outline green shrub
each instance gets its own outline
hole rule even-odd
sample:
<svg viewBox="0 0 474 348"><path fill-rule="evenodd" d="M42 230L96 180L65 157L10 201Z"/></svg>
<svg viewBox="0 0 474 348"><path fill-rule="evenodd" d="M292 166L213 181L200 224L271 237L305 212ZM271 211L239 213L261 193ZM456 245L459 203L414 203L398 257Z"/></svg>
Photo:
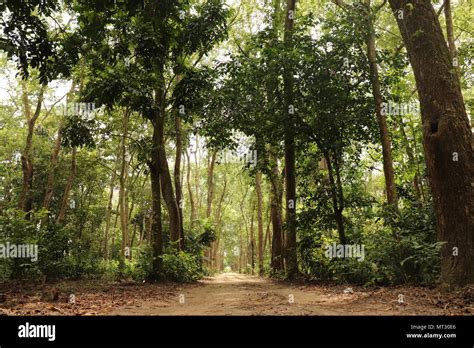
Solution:
<svg viewBox="0 0 474 348"><path fill-rule="evenodd" d="M38 238L39 246L39 253L38 266L43 275L47 276L47 279L57 279L70 277L74 271L74 262L68 254L70 250L70 241L71 231L60 225L53 222L52 221L40 230Z"/></svg>
<svg viewBox="0 0 474 348"><path fill-rule="evenodd" d="M30 219L26 219L26 213L17 209L8 209L0 217L0 243L21 244L38 244L38 231L40 227L39 222L44 215L44 210L35 214L31 214ZM11 279L35 279L41 277L41 273L38 268L38 262L27 259L13 258L15 259L2 260L2 267ZM42 254L38 249L38 258L41 258Z"/></svg>
<svg viewBox="0 0 474 348"><path fill-rule="evenodd" d="M153 258L153 252L151 246L145 245L146 246L141 246L134 250L134 262L135 266L134 271L132 277L136 280L143 280L148 279L152 272Z"/></svg>
<svg viewBox="0 0 474 348"><path fill-rule="evenodd" d="M98 266L98 271L102 276L102 278L106 280L113 281L117 279L119 272L119 262L116 260L106 260L104 259L99 261Z"/></svg>
<svg viewBox="0 0 474 348"><path fill-rule="evenodd" d="M151 274L152 270L152 248L149 246L140 246L142 247L133 248L132 252L133 260L126 260L122 270L120 273L120 262L117 263L118 267L117 276L126 279L132 279L138 281L142 281L149 278Z"/></svg>
<svg viewBox="0 0 474 348"><path fill-rule="evenodd" d="M183 251L176 252L172 251L174 252L167 253L163 255L163 270L165 278L172 281L181 282L190 282L195 281L202 277L202 273L201 269L200 260L197 256Z"/></svg>
<svg viewBox="0 0 474 348"><path fill-rule="evenodd" d="M407 283L427 285L435 283L439 274L439 262L441 243L436 241L436 237L433 213L430 206L407 206L396 212L389 208L382 211L381 219L366 219L359 224L363 227L357 235L360 239L347 242L351 244L364 244L364 260L358 260L354 258L336 258L330 259L325 256L325 246L334 243L339 244L336 233L332 231L318 231L302 230L298 247L302 272L308 276L323 280L330 280L343 283L347 282L368 285L381 285ZM354 234L348 233L349 241Z"/></svg>

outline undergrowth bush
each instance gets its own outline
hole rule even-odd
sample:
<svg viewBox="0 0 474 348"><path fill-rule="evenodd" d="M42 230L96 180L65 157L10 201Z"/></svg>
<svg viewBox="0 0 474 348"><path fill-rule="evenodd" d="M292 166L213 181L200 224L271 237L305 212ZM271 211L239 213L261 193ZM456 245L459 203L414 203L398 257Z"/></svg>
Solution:
<svg viewBox="0 0 474 348"><path fill-rule="evenodd" d="M439 262L441 243L436 241L434 218L432 210L429 206L415 207L410 206L402 209L397 213L389 209L383 211L380 217L366 220L362 223L362 232L359 240L352 240L347 244L360 244L364 246L364 258L360 260L356 258L329 258L325 256L326 246L334 243L339 244L336 231L302 231L299 246L300 259L303 273L310 277L323 280L330 280L343 283L347 282L368 285L381 285L407 283L430 285L435 283L439 274Z"/></svg>
<svg viewBox="0 0 474 348"><path fill-rule="evenodd" d="M173 251L163 254L163 270L165 278L172 281L181 282L190 282L195 281L202 277L202 272L200 264L200 261L197 256L184 251Z"/></svg>

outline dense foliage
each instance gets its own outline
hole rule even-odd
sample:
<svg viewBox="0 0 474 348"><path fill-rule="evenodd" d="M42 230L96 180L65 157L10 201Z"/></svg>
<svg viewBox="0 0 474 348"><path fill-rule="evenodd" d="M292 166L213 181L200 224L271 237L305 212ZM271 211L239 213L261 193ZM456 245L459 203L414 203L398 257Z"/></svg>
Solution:
<svg viewBox="0 0 474 348"><path fill-rule="evenodd" d="M367 53L367 37L376 34L376 63L383 102L399 106L416 104L414 78L392 14L380 3L369 9L354 1L342 9L328 1L300 1L289 46L285 36L285 3L278 1L244 2L237 6L219 0L115 1L33 1L21 3L6 0L0 6L5 13L0 23L0 64L2 89L0 111L0 243L38 245L38 261L18 258L0 259L0 279L67 279L100 278L190 282L217 271L235 271L279 276L285 271L274 266L275 235L280 220L284 248L286 235L284 187L285 129L295 127L297 252L300 274L306 278L371 285L409 283L435 285L440 273L440 253L443 243L438 240L423 147L421 119L417 107L386 113L398 202L387 204L382 145L373 92L373 73ZM460 78L468 112L473 109L473 42L466 33L474 31L473 8L462 3L454 12L455 24L466 29L457 37ZM338 244L364 247L362 257L327 257L327 247ZM293 76L292 103L288 108L287 71ZM88 112L66 112L71 104L85 105ZM377 24L371 29L367 17Z"/></svg>

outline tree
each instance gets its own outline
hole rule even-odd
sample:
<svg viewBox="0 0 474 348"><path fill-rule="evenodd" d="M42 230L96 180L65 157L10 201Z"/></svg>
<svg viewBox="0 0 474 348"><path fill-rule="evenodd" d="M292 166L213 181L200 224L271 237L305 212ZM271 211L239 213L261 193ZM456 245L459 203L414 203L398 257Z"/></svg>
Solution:
<svg viewBox="0 0 474 348"><path fill-rule="evenodd" d="M383 162L387 200L388 204L397 206L397 202L398 200L396 190L394 174L392 153L391 148L392 146L387 124L385 117L382 112L382 104L383 102L378 69L377 65L376 40L374 25L373 23L374 17L371 6L371 0L367 0L367 4L366 13L368 33L367 42L367 56L369 61L372 87L372 91L374 98L377 121L379 126L380 138L382 146Z"/></svg>
<svg viewBox="0 0 474 348"><path fill-rule="evenodd" d="M124 264L124 260L130 257L130 251L126 251L130 246L129 240L128 221L129 206L128 203L128 178L129 156L127 152L127 143L129 123L129 110L124 110L123 115L123 125L120 146L120 163L121 161L119 180L119 199L120 221L122 233L121 263L122 267Z"/></svg>
<svg viewBox="0 0 474 348"><path fill-rule="evenodd" d="M371 0L367 0L362 11L356 6L353 8L344 3L342 0L333 0L336 4L347 11L353 11L356 13L351 15L364 17L366 19L360 25L367 31L366 36L367 55L370 66L370 76L372 87L372 92L375 104L375 111L379 128L380 138L382 147L383 163L387 200L388 204L397 206L397 196L395 183L391 145L391 141L386 119L382 111L383 98L381 88L377 63L376 36L374 22L377 11L381 9L383 5L374 10L372 9ZM352 18L355 23L358 19Z"/></svg>
<svg viewBox="0 0 474 348"><path fill-rule="evenodd" d="M158 202L159 193L156 184L160 184L161 193L167 209L169 222L170 240L179 249L182 222L180 218L179 206L168 163L165 137L167 121L173 109L177 112L184 108L187 117L192 114L193 106L192 101L193 93L188 93L187 88L192 88L188 74L194 72L186 66L198 62L213 45L225 37L227 12L220 1L209 1L203 4L193 4L194 15L187 4L173 0L164 5L153 2L146 2L143 7L140 3L130 5L116 2L114 16L110 17L106 8L96 9L84 2L78 4L77 10L83 14L81 34L85 37L85 54L91 63L91 77L85 97L96 101L96 105L105 105L110 108L120 105L138 113L151 122L153 131L149 157L149 166L152 183L152 202ZM106 25L111 23L121 26L128 35L122 35ZM109 35L121 43L113 48L107 44ZM153 236L159 236L159 224L152 222ZM114 66L115 70L109 69L110 74L104 75L103 70ZM152 215L155 219L161 214L155 210ZM97 25L107 30L96 32ZM152 209L158 209L158 204L152 204Z"/></svg>
<svg viewBox="0 0 474 348"><path fill-rule="evenodd" d="M263 245L264 241L263 228L263 199L261 183L261 173L258 171L255 175L255 184L257 199L257 221L258 227L257 225L258 231L258 261L259 275L263 275L264 270L263 268L264 250Z"/></svg>
<svg viewBox="0 0 474 348"><path fill-rule="evenodd" d="M22 88L22 97L24 113L27 123L27 134L26 143L23 151L21 157L23 176L23 182L21 194L19 200L19 208L28 213L32 208L32 200L30 196L30 192L33 182L33 157L32 150L33 138L36 122L40 114L42 106L44 93L46 85L41 85L39 92L34 113L32 114L30 102L28 96L27 82L23 80L21 84Z"/></svg>
<svg viewBox="0 0 474 348"><path fill-rule="evenodd" d="M295 277L298 272L296 245L296 200L295 151L294 126L295 120L295 108L293 94L293 72L290 64L286 63L284 74L284 87L285 111L286 115L284 143L285 151L285 190L286 198L285 202L286 212L286 221L285 258L288 276L290 279ZM293 45L293 26L296 7L296 0L287 0L287 7L286 11L284 36L285 48L287 52L291 52Z"/></svg>
<svg viewBox="0 0 474 348"><path fill-rule="evenodd" d="M441 274L441 282L448 284L465 284L474 282L474 271L472 267L474 263L474 192L471 181L474 174L474 164L472 136L458 77L436 14L429 0L411 0L404 2L397 0L390 0L389 2L401 33L415 76L421 109L425 156L436 215L438 237L439 241L446 242L442 249Z"/></svg>

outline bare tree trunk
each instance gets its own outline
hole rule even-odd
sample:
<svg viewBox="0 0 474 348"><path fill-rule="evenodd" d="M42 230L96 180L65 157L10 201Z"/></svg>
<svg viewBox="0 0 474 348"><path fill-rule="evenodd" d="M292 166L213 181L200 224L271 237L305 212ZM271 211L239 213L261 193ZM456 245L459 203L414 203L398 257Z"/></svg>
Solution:
<svg viewBox="0 0 474 348"><path fill-rule="evenodd" d="M31 211L32 207L32 198L30 194L33 181L33 164L32 145L34 132L36 123L41 111L41 105L43 101L43 97L46 86L42 85L38 94L36 108L34 114L32 114L28 94L27 81L21 81L22 93L22 100L24 111L27 121L27 137L24 149L21 155L21 159L23 175L23 181L22 190L19 199L19 203L18 207L25 212Z"/></svg>
<svg viewBox="0 0 474 348"><path fill-rule="evenodd" d="M338 170L337 166L334 171L333 165L333 160L330 155L327 151L324 155L328 169L328 174L331 195L333 203L333 208L334 218L336 222L339 238L341 244L346 244L346 240L344 224L343 217L342 213L344 208L344 204L340 184L340 179L336 180L335 175L339 178Z"/></svg>
<svg viewBox="0 0 474 348"><path fill-rule="evenodd" d="M208 165L207 186L207 190L208 188L207 197L207 203L206 216L208 219L211 215L212 208L212 204L214 192L214 187L213 176L215 164L216 157L216 153L214 150L211 155L210 159L208 159Z"/></svg>
<svg viewBox="0 0 474 348"><path fill-rule="evenodd" d="M270 228L271 218L269 215L270 215L270 206L268 206L268 210L267 211L266 216L268 216L265 232L263 244L263 254L264 256L267 249L267 245L270 245L271 248Z"/></svg>
<svg viewBox="0 0 474 348"><path fill-rule="evenodd" d="M474 188L471 183L474 173L473 138L461 91L459 79L452 64L452 60L437 17L430 0L388 0L397 21L415 76L421 107L425 156L434 204L437 222L438 240L444 242L441 253L441 283L449 285L461 285L474 283L474 201Z"/></svg>
<svg viewBox="0 0 474 348"><path fill-rule="evenodd" d="M128 180L128 165L129 165L127 157L127 141L129 118L129 111L125 109L124 113L122 134L121 143L121 152L120 150L121 158L121 168L119 181L120 183L119 193L120 215L120 219L122 234L122 246L121 255L122 261L129 257L130 254L127 255L125 251L129 246L128 219L128 203L126 197L127 186Z"/></svg>
<svg viewBox="0 0 474 348"><path fill-rule="evenodd" d="M187 151L184 153L186 154L187 162L187 173L186 177L188 192L190 204L190 208L191 214L190 218L191 222L191 229L193 228L195 220L196 220L196 209L192 190L191 181L191 162L190 157Z"/></svg>
<svg viewBox="0 0 474 348"><path fill-rule="evenodd" d="M51 155L50 164L47 181L45 193L43 203L43 209L49 210L52 198L55 179L55 173L57 166L58 158L61 147L62 131L63 123L62 120L58 128L57 135L55 142L55 146Z"/></svg>
<svg viewBox="0 0 474 348"><path fill-rule="evenodd" d="M162 179L165 174L167 167L166 154L164 159L166 164L164 169L162 159L162 152L164 152L164 109L165 105L164 94L164 81L161 81L160 87L155 91L156 99L156 104L159 110L152 122L153 126L151 160L148 164L150 172L152 199L152 203L150 220L149 239L153 249L153 255L152 272L150 276L151 280L157 280L161 278L162 274L163 237L162 220L161 201L162 193L164 196L164 184ZM167 191L168 198L165 199L170 217L170 227L171 241L173 241L173 237L179 238L179 215L177 221L175 220L174 224L175 232L171 232L172 222L173 217L171 212L175 211L177 215L177 205L173 205L172 198L169 191ZM171 185L171 177L166 184Z"/></svg>
<svg viewBox="0 0 474 348"><path fill-rule="evenodd" d="M156 150L159 157L157 162L154 163L158 168L160 175L161 193L165 202L168 212L169 219L170 241L176 244L176 247L179 251L180 221L178 207L170 173L165 148L164 134L165 112L165 93L164 80L156 90L156 102L158 109L158 111L153 120L153 125L154 129L153 136L153 147L157 148Z"/></svg>
<svg viewBox="0 0 474 348"><path fill-rule="evenodd" d="M72 148L71 161L71 170L64 191L59 211L57 218L57 222L60 223L64 220L69 201L70 192L72 188L75 179L77 167L76 169L76 148L74 147Z"/></svg>
<svg viewBox="0 0 474 348"><path fill-rule="evenodd" d="M376 54L376 42L374 25L371 12L371 0L367 0L367 18L369 34L367 38L367 54L369 62L372 87L372 91L375 103L375 108L379 129L382 148L383 168L385 179L387 202L392 205L397 206L398 202L394 176L393 161L391 147L391 141L385 117L382 112L382 105L383 101L380 84Z"/></svg>
<svg viewBox="0 0 474 348"><path fill-rule="evenodd" d="M196 148L194 153L195 169L195 175L194 179L195 189L196 204L198 215L201 210L201 200L200 189L199 162L198 157L201 158L198 155L199 145L199 137L200 136L196 135Z"/></svg>
<svg viewBox="0 0 474 348"><path fill-rule="evenodd" d="M120 202L118 202L116 206L114 214L115 214L115 216L113 228L114 232L117 228L119 214ZM115 233L114 233L111 238L111 247L110 254L112 258L114 257L115 249Z"/></svg>
<svg viewBox="0 0 474 348"><path fill-rule="evenodd" d="M146 222L147 212L143 212L143 217L140 222L139 227L139 238L138 245L140 246L145 238L144 238L146 227Z"/></svg>
<svg viewBox="0 0 474 348"><path fill-rule="evenodd" d="M153 252L152 274L151 278L155 280L159 279L162 274L163 236L162 228L161 193L160 176L157 163L159 160L158 150L154 149L152 156L152 161L149 166L150 168L150 174L152 190L152 196L151 237Z"/></svg>
<svg viewBox="0 0 474 348"><path fill-rule="evenodd" d="M61 118L60 123L58 127L57 135L54 148L51 157L50 166L48 174L47 185L45 190L45 194L43 202L43 207L47 210L49 210L52 198L55 179L55 173L57 166L58 159L59 153L61 148L62 134L64 123L64 118ZM68 100L73 96L75 88L75 81L72 81L71 87L67 95Z"/></svg>
<svg viewBox="0 0 474 348"><path fill-rule="evenodd" d="M242 217L244 221L244 225L246 233L245 240L245 254L244 251L243 246L244 240L243 242L243 237L241 234L241 247L242 259L245 263L243 266L245 271L247 270L247 266L249 261L249 257L248 248L250 242L249 239L249 229L245 213L244 206L246 196L248 192L248 189L242 198L242 199L240 203L240 209Z"/></svg>
<svg viewBox="0 0 474 348"><path fill-rule="evenodd" d="M181 176L181 169L182 145L181 122L181 118L176 114L175 120L176 142L176 152L174 172L174 180L176 191L176 198L178 205L178 209L180 224L179 229L180 227L179 241L180 239L180 248L184 251L185 243L184 237L183 214L183 196L181 182L180 180Z"/></svg>
<svg viewBox="0 0 474 348"><path fill-rule="evenodd" d="M135 223L133 223L133 231L132 236L130 242L130 247L133 248L134 244L135 236L136 238L137 224ZM132 253L131 255L131 260L132 258Z"/></svg>
<svg viewBox="0 0 474 348"><path fill-rule="evenodd" d="M240 228L239 231L239 273L242 273L243 259L244 254L243 247L243 235L242 228Z"/></svg>
<svg viewBox="0 0 474 348"><path fill-rule="evenodd" d="M148 244L151 246L153 245L152 226L153 215L153 211L150 211L150 213L145 220L145 228L147 235L146 239L147 239ZM153 198L153 192L152 194L152 200Z"/></svg>
<svg viewBox="0 0 474 348"><path fill-rule="evenodd" d="M110 226L111 221L112 203L114 190L115 182L115 174L113 173L111 177L111 179L109 189L110 190L108 202L105 217L106 224L105 228L104 237L104 243L103 247L104 249L105 259L109 259L109 250L108 245Z"/></svg>
<svg viewBox="0 0 474 348"><path fill-rule="evenodd" d="M210 218L212 210L212 204L214 192L214 181L213 183L214 169L216 156L216 152L214 150L211 155L208 159L207 184L207 201L206 214L206 218ZM213 268L212 267L212 248L213 244L211 242L211 245L206 252L206 255L209 260L209 267Z"/></svg>
<svg viewBox="0 0 474 348"><path fill-rule="evenodd" d="M261 185L261 173L257 171L255 178L255 184L257 196L257 213L258 235L258 261L259 275L263 275L264 270L263 263L263 242L264 244L263 235L263 201Z"/></svg>
<svg viewBox="0 0 474 348"><path fill-rule="evenodd" d="M272 160L273 164L272 173L270 177L271 188L270 195L271 212L272 230L272 238L271 261L271 267L273 272L282 270L284 269L283 256L283 237L282 218L281 214L282 210L282 186L280 182L278 164L276 156L272 156Z"/></svg>
<svg viewBox="0 0 474 348"><path fill-rule="evenodd" d="M222 222L222 216L223 212L222 207L227 187L227 177L225 172L224 175L224 183L222 191L218 202L215 217L216 225L216 231L218 231L217 240L211 244L211 254L212 256L211 261L211 265L214 259L214 265L219 265L217 258L219 254L219 247L221 238Z"/></svg>
<svg viewBox="0 0 474 348"><path fill-rule="evenodd" d="M454 67L459 78L460 77L459 72L459 66L456 47L455 42L454 28L451 7L451 0L444 0L444 11L446 23L447 38L449 50Z"/></svg>
<svg viewBox="0 0 474 348"><path fill-rule="evenodd" d="M254 200L253 203L251 211L250 232L250 238L251 258L251 274L253 275L255 272L255 255L256 257L255 248L256 240L255 242L254 222L255 202Z"/></svg>

